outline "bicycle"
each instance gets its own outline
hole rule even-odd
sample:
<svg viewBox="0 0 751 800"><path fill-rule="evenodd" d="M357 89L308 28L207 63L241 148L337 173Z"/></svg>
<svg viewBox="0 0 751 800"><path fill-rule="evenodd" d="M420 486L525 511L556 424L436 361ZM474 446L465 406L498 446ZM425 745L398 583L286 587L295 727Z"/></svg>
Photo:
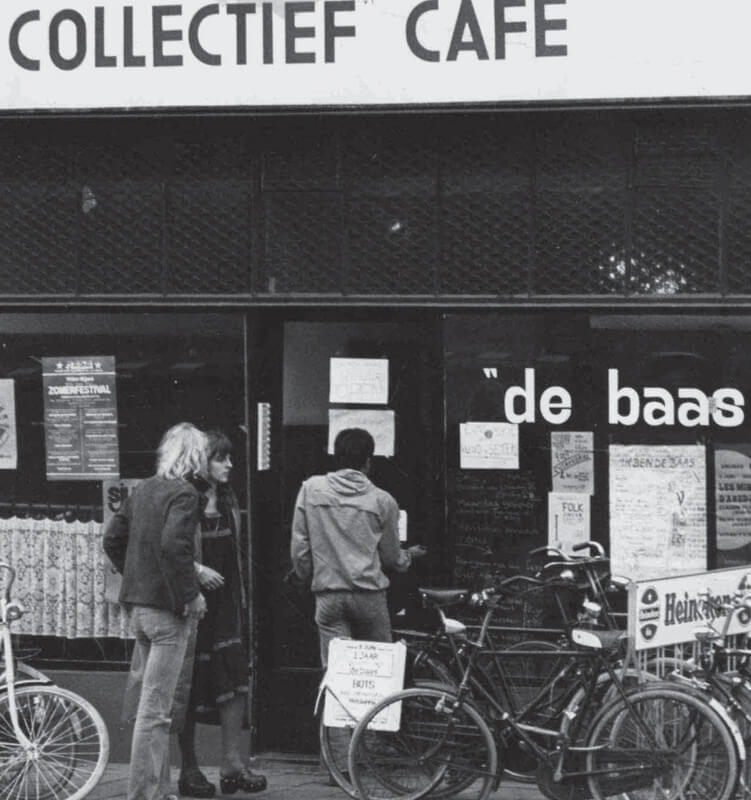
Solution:
<svg viewBox="0 0 751 800"><path fill-rule="evenodd" d="M690 658L663 657L657 660L655 666L666 678L705 692L719 702L738 725L747 746L751 743L751 649L728 643L728 631L736 613L751 614L751 594L738 592L728 601L713 599L711 591L704 593L706 627L693 632L696 642L696 655ZM741 787L746 797L749 793L746 776L741 774ZM712 619L723 619L722 627L718 630ZM751 587L745 585L746 592Z"/></svg>
<svg viewBox="0 0 751 800"><path fill-rule="evenodd" d="M0 572L8 573L4 594L0 601L0 636L4 669L4 682L0 687L0 800L80 800L88 795L99 781L105 769L109 754L109 735L101 715L88 701L73 692L57 686L39 672L24 672L22 677L17 677L10 626L24 614L24 608L10 598L16 572L11 565L0 561Z"/></svg>
<svg viewBox="0 0 751 800"><path fill-rule="evenodd" d="M556 696L565 697L567 673L561 673L563 662L560 652L567 650L569 632L576 626L620 630L621 626L611 609L606 594L611 581L608 560L598 542L584 542L575 550L589 550L590 556L569 557L556 548L544 547L529 552L530 560L542 554L556 558L535 569L536 578L527 582L536 590L552 589L559 609L562 627L558 629L525 629L493 625L496 604L482 602L486 615L480 624L485 628L483 649L475 660L473 693L477 702L483 702L485 697L493 694L517 713L535 700L541 687L557 675ZM400 631L411 653L412 673L419 680L458 684L464 672L470 626L445 616L444 609L459 602L469 594L463 590L445 590L419 589L424 606L435 611L439 619L438 629L431 635L410 631ZM512 759L514 767L507 770L516 780L534 782L535 759L519 748ZM553 639L522 639L508 646L505 640L509 633L517 638L526 634L539 637L541 630ZM551 702L543 719L548 722L552 713L562 713L564 705ZM571 599L571 590L579 598L580 606L575 615ZM627 583L621 579L612 579L618 591L622 591Z"/></svg>
<svg viewBox="0 0 751 800"><path fill-rule="evenodd" d="M537 783L543 793L557 800L577 800L591 795L597 800L616 795L623 800L670 797L709 800L729 800L735 788L745 747L737 727L720 706L709 701L707 695L660 680L634 689L620 677L613 654L625 636L620 632L574 628L570 634L571 649L559 654L566 661L561 676L554 676L528 705L517 712L505 701L485 690L474 674L478 654L483 652L486 630L484 624L467 657L463 678L458 686L411 687L384 699L363 715L352 735L347 766L360 800L416 800L429 794L470 796L484 800L500 781L504 769L499 755L506 756L511 745L521 742L537 763ZM515 584L536 580L519 575L502 582L485 602L491 603L514 592ZM384 712L393 712L397 703L402 717L396 731L378 730ZM555 696L558 677L570 679L561 695ZM613 698L600 707L605 693Z"/></svg>

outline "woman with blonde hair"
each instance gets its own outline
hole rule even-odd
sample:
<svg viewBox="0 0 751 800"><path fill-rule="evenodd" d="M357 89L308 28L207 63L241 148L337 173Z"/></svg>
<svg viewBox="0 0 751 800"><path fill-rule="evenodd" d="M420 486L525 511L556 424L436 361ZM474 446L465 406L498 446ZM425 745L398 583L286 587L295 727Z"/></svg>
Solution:
<svg viewBox="0 0 751 800"><path fill-rule="evenodd" d="M195 572L195 536L199 520L201 494L191 481L206 472L207 436L190 423L178 423L165 433L159 445L156 474L140 482L110 522L104 536L104 550L123 577L119 600L130 612L135 641L131 678L141 685L132 741L127 800L159 800L176 797L169 792L169 738L173 700L191 635L197 620L205 614L206 606Z"/></svg>

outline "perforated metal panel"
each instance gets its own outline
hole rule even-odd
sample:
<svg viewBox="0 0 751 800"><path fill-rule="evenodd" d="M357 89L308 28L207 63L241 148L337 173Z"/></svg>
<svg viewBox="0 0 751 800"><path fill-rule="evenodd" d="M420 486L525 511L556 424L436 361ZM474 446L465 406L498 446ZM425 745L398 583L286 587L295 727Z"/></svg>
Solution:
<svg viewBox="0 0 751 800"><path fill-rule="evenodd" d="M76 189L73 180L73 151L65 146L37 145L20 140L6 142L0 149L0 295L48 293L73 293L76 287L77 259L76 231L77 209Z"/></svg>
<svg viewBox="0 0 751 800"><path fill-rule="evenodd" d="M177 142L174 149L175 167L167 182L166 237L165 248L167 292L183 294L199 294L249 293L250 287L251 228L251 173L249 156L243 137L222 137L217 139L200 142Z"/></svg>
<svg viewBox="0 0 751 800"><path fill-rule="evenodd" d="M288 300L305 303L307 297L410 299L455 303L472 300L571 298L751 294L751 113L745 110L697 111L428 114L218 120L199 126L195 120L173 125L148 119L119 122L4 121L0 127L0 296L76 295L91 296L223 297L223 301Z"/></svg>
<svg viewBox="0 0 751 800"><path fill-rule="evenodd" d="M76 148L77 198L78 212L76 224L72 229L78 231L80 239L77 291L82 294L157 293L163 291L162 269L163 193L161 149L154 142L140 146L119 141L108 144L86 144Z"/></svg>

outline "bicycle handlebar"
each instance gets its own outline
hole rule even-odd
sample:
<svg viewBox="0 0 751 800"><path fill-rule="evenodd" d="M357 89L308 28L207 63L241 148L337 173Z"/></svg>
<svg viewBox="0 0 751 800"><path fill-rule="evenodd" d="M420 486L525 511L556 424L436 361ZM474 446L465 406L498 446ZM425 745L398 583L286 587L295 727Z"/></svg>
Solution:
<svg viewBox="0 0 751 800"><path fill-rule="evenodd" d="M599 542L589 540L589 541L578 543L571 548L576 553L586 549L588 553L582 556L573 557L564 553L563 551L556 547L547 545L528 551L528 558L543 554L553 557L565 562L572 563L579 563L585 559L597 560L607 558L604 548Z"/></svg>
<svg viewBox="0 0 751 800"><path fill-rule="evenodd" d="M547 555L551 555L565 561L571 561L572 559L557 548L547 545L528 551L528 557L532 557L544 553Z"/></svg>
<svg viewBox="0 0 751 800"><path fill-rule="evenodd" d="M572 547L573 552L577 552L585 549L589 550L590 556L594 555L594 557L601 558L605 558L606 554L602 545L598 542L589 540L589 541L577 544Z"/></svg>

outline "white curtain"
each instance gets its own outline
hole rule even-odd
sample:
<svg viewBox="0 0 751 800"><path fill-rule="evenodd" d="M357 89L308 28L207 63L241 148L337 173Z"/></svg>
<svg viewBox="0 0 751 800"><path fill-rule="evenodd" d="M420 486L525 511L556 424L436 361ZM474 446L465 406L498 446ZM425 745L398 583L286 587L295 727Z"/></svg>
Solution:
<svg viewBox="0 0 751 800"><path fill-rule="evenodd" d="M94 522L23 519L0 519L0 560L9 563L16 571L16 581L12 590L12 597L25 607L25 615L13 625L13 633L56 636L65 638L98 637L127 638L131 637L127 616L119 605L106 602L104 595L106 559L102 546L102 524Z"/></svg>

